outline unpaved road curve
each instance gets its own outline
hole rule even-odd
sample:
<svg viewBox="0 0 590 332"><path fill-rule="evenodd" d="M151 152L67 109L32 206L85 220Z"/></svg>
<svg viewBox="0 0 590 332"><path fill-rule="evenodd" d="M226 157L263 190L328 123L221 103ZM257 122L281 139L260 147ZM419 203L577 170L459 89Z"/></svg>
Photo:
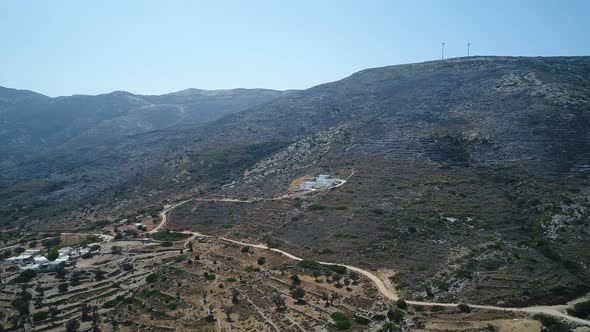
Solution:
<svg viewBox="0 0 590 332"><path fill-rule="evenodd" d="M179 206L184 204L193 199L188 199L183 201L182 201L166 207L166 205L164 208L160 213L161 220L159 224L154 228L147 233L154 233L158 231L166 224L168 220L167 215L168 212L174 209Z"/></svg>
<svg viewBox="0 0 590 332"><path fill-rule="evenodd" d="M484 310L503 311L536 314L545 314L571 321L576 323L590 326L590 320L586 320L568 315L564 312L568 305L581 299L577 299L565 305L545 306L534 306L518 308L501 307L488 305L471 304L467 303L470 307ZM376 286L381 294L386 298L394 301L399 299L394 289L388 288L382 280L374 274L366 270L353 266L342 264L326 262L319 262L320 264L345 266L348 269L363 275L372 281ZM253 244L222 237L216 237L196 232L183 232L193 234L192 238L197 237L210 237L236 244L276 252L296 261L300 261L304 259L279 249L271 248L262 244ZM166 208L160 213L161 219L160 224L148 233L153 233L157 231L167 223L168 219L167 215L169 211L193 199L189 199L174 204ZM405 301L413 305L451 307L455 307L460 303L445 303L417 301ZM226 199L216 200L219 201L229 201Z"/></svg>

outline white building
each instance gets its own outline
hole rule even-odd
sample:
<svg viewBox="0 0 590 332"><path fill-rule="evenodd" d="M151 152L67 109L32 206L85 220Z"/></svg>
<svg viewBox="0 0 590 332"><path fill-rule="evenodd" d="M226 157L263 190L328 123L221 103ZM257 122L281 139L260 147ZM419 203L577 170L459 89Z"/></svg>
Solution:
<svg viewBox="0 0 590 332"><path fill-rule="evenodd" d="M311 190L323 188L330 188L343 181L344 180L334 179L329 175L321 174L321 175L316 176L315 181L307 181L302 183L300 187L300 190Z"/></svg>
<svg viewBox="0 0 590 332"><path fill-rule="evenodd" d="M329 187L333 186L335 182L334 181L329 175L319 175L316 179L316 186L321 187Z"/></svg>
<svg viewBox="0 0 590 332"><path fill-rule="evenodd" d="M300 187L300 189L306 190L310 190L314 188L316 184L315 182L311 181L305 181Z"/></svg>

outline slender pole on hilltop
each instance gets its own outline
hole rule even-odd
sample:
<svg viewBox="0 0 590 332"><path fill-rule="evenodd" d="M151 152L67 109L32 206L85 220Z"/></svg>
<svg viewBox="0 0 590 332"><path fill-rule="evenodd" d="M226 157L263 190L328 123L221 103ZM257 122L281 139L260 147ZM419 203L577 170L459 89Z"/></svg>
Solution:
<svg viewBox="0 0 590 332"><path fill-rule="evenodd" d="M471 43L469 42L467 42L467 55L469 58L470 54L470 47Z"/></svg>
<svg viewBox="0 0 590 332"><path fill-rule="evenodd" d="M444 60L444 52L445 42L442 42L442 52L441 59Z"/></svg>

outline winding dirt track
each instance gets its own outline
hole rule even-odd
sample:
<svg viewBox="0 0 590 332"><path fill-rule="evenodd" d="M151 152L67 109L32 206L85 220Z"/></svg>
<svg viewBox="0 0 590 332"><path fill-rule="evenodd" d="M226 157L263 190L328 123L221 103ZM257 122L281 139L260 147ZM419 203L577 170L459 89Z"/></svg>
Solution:
<svg viewBox="0 0 590 332"><path fill-rule="evenodd" d="M590 320L586 320L571 316L565 313L565 309L571 304L589 298L586 297L572 301L565 305L543 306L534 306L518 308L502 307L488 305L468 304L472 308L497 311L503 311L536 314L545 314L571 321L576 323L590 326ZM376 286L381 294L386 298L394 301L399 299L394 289L387 287L385 283L376 275L366 270L353 266L342 264L326 262L319 262L320 264L331 265L339 265L344 266L348 269L363 275L372 281ZM279 253L293 260L300 261L304 259L279 249L271 248L262 244L255 244L238 241L223 237L218 237L207 235L197 232L183 232L193 234L189 241L197 237L205 237L216 238L220 240L244 246L248 246L260 249L267 250ZM161 219L160 224L148 233L155 233L169 221L168 212L181 205L191 200L206 201L206 199L188 199L164 208L160 213ZM417 301L405 301L409 304L427 306L455 307L460 303L445 303ZM214 199L215 201L238 202L248 203L254 201L243 201L231 199Z"/></svg>

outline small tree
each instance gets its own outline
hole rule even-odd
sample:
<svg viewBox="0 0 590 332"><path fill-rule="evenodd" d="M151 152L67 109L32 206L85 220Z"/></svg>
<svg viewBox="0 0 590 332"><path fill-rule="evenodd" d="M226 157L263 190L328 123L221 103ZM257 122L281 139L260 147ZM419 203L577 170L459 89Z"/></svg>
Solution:
<svg viewBox="0 0 590 332"><path fill-rule="evenodd" d="M146 282L149 283L155 283L158 279L158 275L154 273L151 274L146 277Z"/></svg>
<svg viewBox="0 0 590 332"><path fill-rule="evenodd" d="M193 252L193 247L192 242L189 242L188 245L188 252Z"/></svg>
<svg viewBox="0 0 590 332"><path fill-rule="evenodd" d="M272 300L276 307L277 312L278 311L280 311L284 308L285 304L285 300L284 299L278 291L277 290L273 296L272 295Z"/></svg>
<svg viewBox="0 0 590 332"><path fill-rule="evenodd" d="M389 319L389 320L399 323L402 321L403 317L403 312L399 309L390 309L387 314L387 316Z"/></svg>
<svg viewBox="0 0 590 332"><path fill-rule="evenodd" d="M469 305L461 303L462 304L457 305L458 310L463 313L467 313L471 312L471 307Z"/></svg>
<svg viewBox="0 0 590 332"><path fill-rule="evenodd" d="M314 278L315 282L319 282L318 278L321 276L321 272L319 270L315 269L312 271L312 275Z"/></svg>
<svg viewBox="0 0 590 332"><path fill-rule="evenodd" d="M231 290L232 300L233 303L238 303L239 301L239 294L240 294L238 289L235 288Z"/></svg>
<svg viewBox="0 0 590 332"><path fill-rule="evenodd" d="M301 281L298 275L297 274L293 274L290 278L292 280L292 284L294 285L298 285L302 282Z"/></svg>
<svg viewBox="0 0 590 332"><path fill-rule="evenodd" d="M359 278L359 274L353 271L352 270L349 274L349 278L351 279L353 284L356 285L358 282Z"/></svg>
<svg viewBox="0 0 590 332"><path fill-rule="evenodd" d="M335 272L332 275L332 279L334 282L336 287L340 287L341 286L340 283L341 275L339 273Z"/></svg>
<svg viewBox="0 0 590 332"><path fill-rule="evenodd" d="M298 302L296 303L302 303L305 295L305 291L303 288L299 287L295 287L291 292L291 296Z"/></svg>
<svg viewBox="0 0 590 332"><path fill-rule="evenodd" d="M59 252L58 252L57 248L54 248L50 250L46 257L49 261L55 261L59 256Z"/></svg>
<svg viewBox="0 0 590 332"><path fill-rule="evenodd" d="M93 307L92 320L92 331L94 332L98 332L99 330L100 319L100 315L98 313L98 307L96 306Z"/></svg>
<svg viewBox="0 0 590 332"><path fill-rule="evenodd" d="M259 257L258 256L257 263L259 265L264 265L266 261L266 258L263 256Z"/></svg>
<svg viewBox="0 0 590 332"><path fill-rule="evenodd" d="M380 331L383 332L396 332L398 331L398 327L397 326L394 322L390 321L385 321L387 322L384 322Z"/></svg>
<svg viewBox="0 0 590 332"><path fill-rule="evenodd" d="M65 279L67 272L65 268L65 263L63 262L57 266L56 273L56 275L58 279Z"/></svg>
<svg viewBox="0 0 590 332"><path fill-rule="evenodd" d="M62 293L67 292L68 288L68 283L61 283L58 285L58 289L60 293Z"/></svg>
<svg viewBox="0 0 590 332"><path fill-rule="evenodd" d="M90 311L91 313L91 308L88 304L84 303L83 303L81 307L81 320L84 321L89 321L91 320Z"/></svg>
<svg viewBox="0 0 590 332"><path fill-rule="evenodd" d="M71 319L65 324L65 328L67 332L75 332L79 330L80 325L77 319Z"/></svg>
<svg viewBox="0 0 590 332"><path fill-rule="evenodd" d="M111 249L111 253L114 254L121 254L123 249L121 246L112 246Z"/></svg>
<svg viewBox="0 0 590 332"><path fill-rule="evenodd" d="M346 330L350 328L351 324L350 319L344 314L340 312L333 312L330 316L331 320L332 319L337 330Z"/></svg>
<svg viewBox="0 0 590 332"><path fill-rule="evenodd" d="M59 313L60 312L56 306L50 306L49 308L49 312L52 323L54 323Z"/></svg>
<svg viewBox="0 0 590 332"><path fill-rule="evenodd" d="M343 279L344 285L348 287L350 285L351 281L348 277L346 277Z"/></svg>
<svg viewBox="0 0 590 332"><path fill-rule="evenodd" d="M333 305L334 301L338 299L339 297L339 295L337 293L333 292L330 296L330 304Z"/></svg>
<svg viewBox="0 0 590 332"><path fill-rule="evenodd" d="M105 277L106 272L102 270L96 270L94 271L95 277L95 279L96 281L100 281L106 278Z"/></svg>
<svg viewBox="0 0 590 332"><path fill-rule="evenodd" d="M408 306L405 300L403 299L399 299L396 301L396 305L399 309L403 310L407 309Z"/></svg>
<svg viewBox="0 0 590 332"><path fill-rule="evenodd" d="M232 321L231 316L232 311L233 313L233 307L231 306L224 308L224 312L226 316L228 321L230 322Z"/></svg>

